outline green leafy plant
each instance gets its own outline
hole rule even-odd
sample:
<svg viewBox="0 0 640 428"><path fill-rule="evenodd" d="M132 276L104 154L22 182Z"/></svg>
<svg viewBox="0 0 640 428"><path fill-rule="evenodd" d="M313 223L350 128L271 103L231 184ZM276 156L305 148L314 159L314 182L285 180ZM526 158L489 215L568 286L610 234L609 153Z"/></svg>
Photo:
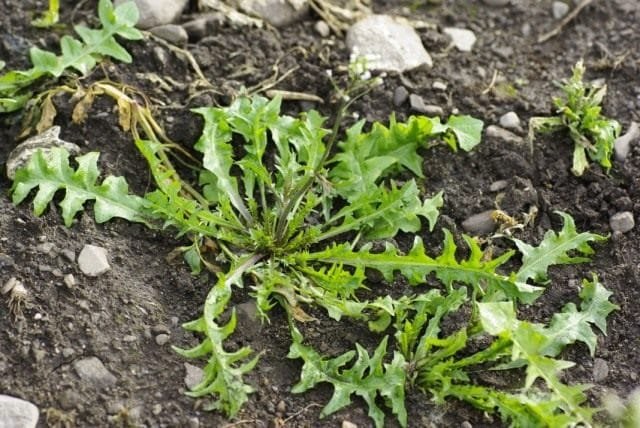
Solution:
<svg viewBox="0 0 640 428"><path fill-rule="evenodd" d="M127 63L132 61L131 56L122 45L118 43L115 36L130 40L138 40L143 37L141 32L134 28L139 16L137 8L133 2L126 2L115 8L110 0L100 0L98 6L98 12L102 28L98 29L90 29L84 26L76 26L75 30L81 40L66 35L60 40L61 56L34 46L30 51L30 57L33 67L28 70L12 70L0 76L0 113L16 111L22 108L31 97L31 90L34 84L44 77L58 78L68 70L72 69L83 75L89 73L102 58L107 56Z"/></svg>
<svg viewBox="0 0 640 428"><path fill-rule="evenodd" d="M614 142L621 130L621 125L616 120L607 118L601 114L601 104L606 93L606 85L585 84L583 80L585 68L581 60L574 66L572 76L568 81L564 81L560 86L565 97L553 99L559 115L548 117L535 117L530 120L529 127L529 140L533 141L535 132L542 132L546 133L566 129L574 143L573 163L572 172L577 176L581 176L589 165L587 157L591 160L597 162L608 171L612 167L611 160Z"/></svg>
<svg viewBox="0 0 640 428"><path fill-rule="evenodd" d="M42 28L46 28L51 27L56 24L59 20L59 10L60 6L59 4L59 0L49 0L48 9L38 18L32 21L32 25L36 27Z"/></svg>
<svg viewBox="0 0 640 428"><path fill-rule="evenodd" d="M606 315L613 309L608 292L595 280L584 284L580 308L570 303L547 326L516 320L517 305L534 301L544 290L548 269L554 265L586 261L593 252L590 244L605 239L595 234L578 232L570 216L560 213L564 223L560 232L548 232L537 247L515 240L515 249L492 258L473 237L462 236L467 249L458 248L453 235L445 229L442 250L431 256L418 235L408 252L387 241L381 250L373 242L434 228L443 199L442 191L432 190L430 198L424 198L415 177L423 177L422 156L441 143L453 149L471 150L480 140L482 122L467 116L451 116L444 124L438 119L412 115L406 122L375 123L365 132L363 120L350 127L341 138L339 122L329 131L323 127L325 118L313 110L296 117L280 114L280 99L240 98L227 107L195 109L205 122L202 134L194 147L202 156L195 184L183 181L167 155L177 152L150 116L149 110L115 87L99 82L94 89L118 100L121 124L132 132L136 146L147 161L158 189L141 197L129 195L122 178L107 177L97 185L96 153L78 157L75 170L62 148L48 157L36 155L17 174L11 190L16 204L37 188L34 207L38 216L60 188L66 192L60 204L67 225L87 200L96 199L95 213L97 221L116 216L174 230L191 241L182 250L194 274L205 268L218 273L199 318L183 325L202 339L195 348L175 350L188 358L205 359L204 378L188 394L211 399L207 408L235 416L254 390L243 378L258 362L259 357L248 347L228 351L225 341L236 329L235 311L228 311L234 290L248 286L262 318L279 304L288 315L292 340L289 357L303 360L301 378L292 391L299 394L323 382L333 386L334 392L321 418L346 407L355 395L363 399L376 426L384 426L384 408L390 409L402 427L407 425L404 394L421 388L439 401L455 397L488 412L496 412L516 426L564 426L574 422L589 422L593 411L583 406L582 387L562 384L561 373L570 364L555 358L564 347L579 340L595 348L593 324L604 332ZM366 324L373 334L384 335L372 354L362 346L335 357L322 355L304 340L303 329L312 308L321 308L335 322L347 318ZM520 394L475 384L471 374L490 364L501 370L525 370L527 378ZM388 283L401 275L417 292L393 299L381 285L368 282L364 270L377 270ZM444 326L449 315L467 313L465 324L449 334ZM493 337L488 346L470 351L474 340ZM506 270L516 253L522 256L519 271ZM434 280L442 285L436 289L425 284ZM109 209L100 201L111 202L116 208ZM208 253L213 239L217 253ZM375 297L361 298L366 290ZM342 118L344 103L337 116Z"/></svg>

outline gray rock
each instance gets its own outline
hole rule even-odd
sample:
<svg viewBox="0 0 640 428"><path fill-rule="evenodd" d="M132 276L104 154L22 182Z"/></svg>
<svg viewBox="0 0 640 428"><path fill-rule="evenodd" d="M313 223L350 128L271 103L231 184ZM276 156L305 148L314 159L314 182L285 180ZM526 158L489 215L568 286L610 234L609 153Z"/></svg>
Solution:
<svg viewBox="0 0 640 428"><path fill-rule="evenodd" d="M396 107L400 107L401 105L405 103L409 96L409 92L408 91L404 86L400 85L395 89L393 97L393 102Z"/></svg>
<svg viewBox="0 0 640 428"><path fill-rule="evenodd" d="M444 82L438 81L434 81L432 84L432 88L436 90L445 91L446 91L447 87L447 84Z"/></svg>
<svg viewBox="0 0 640 428"><path fill-rule="evenodd" d="M423 98L420 96L416 94L411 94L409 97L410 105L411 109L415 111L420 113L424 113L426 109L426 105Z"/></svg>
<svg viewBox="0 0 640 428"><path fill-rule="evenodd" d="M63 277L63 281L66 286L70 289L74 288L76 284L75 277L74 278L73 274L68 274Z"/></svg>
<svg viewBox="0 0 640 428"><path fill-rule="evenodd" d="M22 142L11 151L6 161L6 173L8 178L12 180L15 178L15 173L17 169L26 165L31 157L39 150L41 149L46 158L53 148L58 147L65 148L70 154L74 155L80 153L81 149L78 145L63 140L59 138L60 130L60 126L53 126L47 130Z"/></svg>
<svg viewBox="0 0 640 428"><path fill-rule="evenodd" d="M554 19L558 20L563 18L568 13L570 9L569 5L561 1L554 1L552 5L552 14L554 18Z"/></svg>
<svg viewBox="0 0 640 428"><path fill-rule="evenodd" d="M490 184L489 189L492 192L498 192L505 189L508 185L510 183L506 180L499 180Z"/></svg>
<svg viewBox="0 0 640 428"><path fill-rule="evenodd" d="M448 35L451 39L453 44L459 51L464 52L470 52L472 48L476 41L476 37L473 31L466 29L451 27L443 28L443 32Z"/></svg>
<svg viewBox="0 0 640 428"><path fill-rule="evenodd" d="M494 210L487 210L471 216L462 222L462 228L468 233L474 235L483 235L491 233L496 229L496 223L493 219L492 213L493 215Z"/></svg>
<svg viewBox="0 0 640 428"><path fill-rule="evenodd" d="M325 38L329 36L331 32L331 30L328 24L323 20L318 20L314 25L314 29L321 37Z"/></svg>
<svg viewBox="0 0 640 428"><path fill-rule="evenodd" d="M168 334L162 333L163 334L159 334L155 337L155 341L157 345L162 346L168 343L170 339L170 337Z"/></svg>
<svg viewBox="0 0 640 428"><path fill-rule="evenodd" d="M491 125L486 128L485 136L489 138L493 138L507 143L515 144L519 144L525 141L521 137L501 127L495 125Z"/></svg>
<svg viewBox="0 0 640 428"><path fill-rule="evenodd" d="M82 380L87 382L96 389L101 389L113 386L117 381L116 377L105 367L101 360L96 357L89 357L74 361L73 366L77 374Z"/></svg>
<svg viewBox="0 0 640 428"><path fill-rule="evenodd" d="M506 113L500 117L499 122L500 126L507 129L512 129L517 130L521 129L521 125L520 120L518 116L515 112L511 111L511 112Z"/></svg>
<svg viewBox="0 0 640 428"><path fill-rule="evenodd" d="M371 15L353 25L347 32L346 43L352 55L367 57L369 68L376 70L402 72L421 66L431 67L433 63L430 56L423 46L419 36L412 27L396 22L391 16L383 15Z"/></svg>
<svg viewBox="0 0 640 428"><path fill-rule="evenodd" d="M625 211L614 214L610 219L610 226L613 232L625 233L633 229L635 225L634 217L632 212L628 211Z"/></svg>
<svg viewBox="0 0 640 428"><path fill-rule="evenodd" d="M305 18L309 11L309 3L305 0L240 0L239 3L241 9L247 12L251 15L257 16L275 27L279 28L287 26L299 21Z"/></svg>
<svg viewBox="0 0 640 428"><path fill-rule="evenodd" d="M190 417L187 422L188 426L188 428L199 428L200 426L200 422L198 418L196 417Z"/></svg>
<svg viewBox="0 0 640 428"><path fill-rule="evenodd" d="M631 122L629 128L625 134L617 138L614 143L614 147L615 159L620 162L624 161L628 155L630 151L632 143L637 144L640 140L640 125L636 122Z"/></svg>
<svg viewBox="0 0 640 428"><path fill-rule="evenodd" d="M3 428L36 428L39 417L39 410L35 405L27 401L14 397L6 395L0 395L0 426Z"/></svg>
<svg viewBox="0 0 640 428"><path fill-rule="evenodd" d="M102 247L87 244L83 248L78 257L78 264L82 272L87 276L94 277L101 275L110 270L111 268L108 262L107 254L107 250Z"/></svg>
<svg viewBox="0 0 640 428"><path fill-rule="evenodd" d="M468 421L463 421L461 425L461 428L473 428L473 425Z"/></svg>
<svg viewBox="0 0 640 428"><path fill-rule="evenodd" d="M201 368L188 363L183 363L186 371L184 381L186 387L190 390L199 384L202 380L205 372Z"/></svg>
<svg viewBox="0 0 640 428"><path fill-rule="evenodd" d="M55 244L50 242L46 242L39 244L36 246L36 250L41 253L43 254L47 254L51 253L54 249L55 248Z"/></svg>
<svg viewBox="0 0 640 428"><path fill-rule="evenodd" d="M609 369L607 361L601 358L595 358L593 366L593 380L596 382L600 382L606 379L609 373Z"/></svg>
<svg viewBox="0 0 640 428"><path fill-rule="evenodd" d="M139 12L140 16L139 20L136 26L142 29L148 29L175 22L181 14L189 0L134 0ZM130 0L115 0L114 3L116 6Z"/></svg>
<svg viewBox="0 0 640 428"><path fill-rule="evenodd" d="M169 42L175 45L180 47L184 47L187 43L189 37L187 32L182 26L173 24L167 24L152 28L150 32L156 36Z"/></svg>
<svg viewBox="0 0 640 428"><path fill-rule="evenodd" d="M497 6L495 7L505 6L509 4L510 2L510 0L483 0L483 3L488 5L491 6Z"/></svg>

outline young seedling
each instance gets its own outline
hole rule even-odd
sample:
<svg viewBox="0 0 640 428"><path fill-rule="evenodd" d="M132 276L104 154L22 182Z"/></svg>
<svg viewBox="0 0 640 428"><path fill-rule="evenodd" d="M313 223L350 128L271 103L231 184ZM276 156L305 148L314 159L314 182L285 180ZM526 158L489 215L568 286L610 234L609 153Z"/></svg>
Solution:
<svg viewBox="0 0 640 428"><path fill-rule="evenodd" d="M98 29L90 29L84 26L76 26L75 29L81 40L76 39L70 36L63 36L60 42L61 56L34 46L30 51L30 57L33 67L28 70L12 70L0 76L0 113L12 112L21 109L31 97L31 91L33 87L41 78L48 77L58 78L64 73L72 69L84 76L88 74L103 57L111 57L120 61L128 63L132 61L131 55L117 41L114 36L118 36L130 40L140 40L143 34L134 27L139 17L137 8L133 2L126 2L114 8L111 0L100 0L98 6L98 12L102 28Z"/></svg>
<svg viewBox="0 0 640 428"><path fill-rule="evenodd" d="M589 166L589 159L599 163L606 171L612 167L611 160L614 143L621 130L620 124L615 120L607 118L601 114L601 104L606 92L606 85L585 84L583 80L585 69L581 60L574 66L572 76L568 81L564 81L560 86L565 97L553 99L559 115L548 117L535 117L530 120L529 127L529 140L531 144L536 132L548 133L567 129L574 145L572 173L580 177Z"/></svg>
<svg viewBox="0 0 640 428"><path fill-rule="evenodd" d="M43 28L48 28L54 26L59 20L59 10L60 6L59 4L59 0L49 0L48 9L38 18L32 21L32 25L36 27Z"/></svg>

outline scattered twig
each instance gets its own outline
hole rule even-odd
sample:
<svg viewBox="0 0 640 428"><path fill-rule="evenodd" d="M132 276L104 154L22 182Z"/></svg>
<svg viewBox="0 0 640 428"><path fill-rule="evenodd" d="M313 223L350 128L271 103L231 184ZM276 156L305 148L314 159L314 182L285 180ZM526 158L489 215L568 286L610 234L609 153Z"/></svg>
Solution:
<svg viewBox="0 0 640 428"><path fill-rule="evenodd" d="M494 87L497 80L498 74L498 70L496 69L493 74L491 81L486 89L483 90L481 94L484 95L490 92Z"/></svg>
<svg viewBox="0 0 640 428"><path fill-rule="evenodd" d="M289 416L283 421L285 424L289 421L297 417L305 412L311 408L316 407L321 407L323 406L317 403L312 403L295 413Z"/></svg>
<svg viewBox="0 0 640 428"><path fill-rule="evenodd" d="M324 101L322 98L316 95L302 92L273 89L265 91L265 95L270 98L275 98L273 97L280 96L283 100L300 101L307 101L314 102L322 104Z"/></svg>
<svg viewBox="0 0 640 428"><path fill-rule="evenodd" d="M537 41L539 43L543 43L559 34L565 26L575 18L579 14L581 10L585 8L595 0L582 0L582 2L575 7L570 13L566 15L564 19L552 30L540 36Z"/></svg>

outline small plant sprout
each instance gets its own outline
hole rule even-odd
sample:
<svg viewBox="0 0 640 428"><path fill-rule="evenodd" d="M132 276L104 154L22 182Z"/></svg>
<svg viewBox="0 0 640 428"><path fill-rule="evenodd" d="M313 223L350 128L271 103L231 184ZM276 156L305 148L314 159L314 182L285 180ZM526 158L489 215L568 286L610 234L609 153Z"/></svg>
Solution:
<svg viewBox="0 0 640 428"><path fill-rule="evenodd" d="M548 117L533 117L529 123L529 142L532 143L536 132L547 133L567 129L574 145L572 173L580 177L589 166L589 159L598 163L607 171L612 167L611 160L614 143L621 130L621 125L615 120L607 118L601 114L601 105L606 92L606 85L584 83L583 79L585 71L584 64L580 61L574 66L572 76L568 81L564 81L559 85L564 93L564 97L553 99L559 115Z"/></svg>

